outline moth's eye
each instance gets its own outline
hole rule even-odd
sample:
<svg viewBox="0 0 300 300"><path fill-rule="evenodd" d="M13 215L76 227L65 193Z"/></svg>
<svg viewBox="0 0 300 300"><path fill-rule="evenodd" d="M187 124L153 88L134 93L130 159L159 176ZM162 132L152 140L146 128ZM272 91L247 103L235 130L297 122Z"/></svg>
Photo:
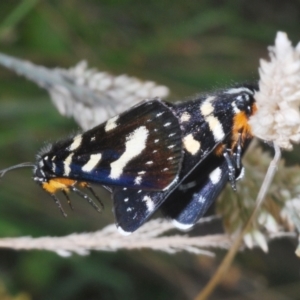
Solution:
<svg viewBox="0 0 300 300"><path fill-rule="evenodd" d="M248 114L252 113L251 112L250 97L250 95L246 93L242 93L236 97L236 102L235 100L236 105L240 110L244 111Z"/></svg>

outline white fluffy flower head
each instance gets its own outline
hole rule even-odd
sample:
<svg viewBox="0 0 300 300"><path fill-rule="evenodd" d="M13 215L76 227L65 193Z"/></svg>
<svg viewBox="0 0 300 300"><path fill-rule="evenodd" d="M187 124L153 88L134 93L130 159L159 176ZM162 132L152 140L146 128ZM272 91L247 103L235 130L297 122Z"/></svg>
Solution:
<svg viewBox="0 0 300 300"><path fill-rule="evenodd" d="M250 122L254 135L264 140L273 142L284 149L292 149L292 143L300 143L300 115L299 111L300 101L300 42L294 49L286 34L278 31L275 42L275 46L269 47L270 61L261 60L259 71L260 76L259 87L259 91L255 94L258 110L256 114L251 118Z"/></svg>

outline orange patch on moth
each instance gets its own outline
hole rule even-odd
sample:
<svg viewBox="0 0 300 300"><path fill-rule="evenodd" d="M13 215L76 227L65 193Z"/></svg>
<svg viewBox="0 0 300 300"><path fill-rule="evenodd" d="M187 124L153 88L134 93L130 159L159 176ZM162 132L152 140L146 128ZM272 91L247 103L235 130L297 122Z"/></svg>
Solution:
<svg viewBox="0 0 300 300"><path fill-rule="evenodd" d="M218 156L222 156L225 150L226 146L225 144L220 144L215 148L214 153Z"/></svg>
<svg viewBox="0 0 300 300"><path fill-rule="evenodd" d="M78 184L81 188L85 188L89 186L90 185L86 182L79 182Z"/></svg>
<svg viewBox="0 0 300 300"><path fill-rule="evenodd" d="M232 137L232 142L231 149L234 149L238 142L240 134L241 135L241 139L242 147L245 140L246 139L252 137L252 131L251 127L248 122L249 120L245 112L241 111L234 116L233 124ZM257 111L257 107L255 103L252 106L252 116Z"/></svg>
<svg viewBox="0 0 300 300"><path fill-rule="evenodd" d="M69 187L74 185L76 184L76 180L74 180L66 178L54 178L56 179L51 179L47 182L42 183L42 185L43 189L47 191L48 193L53 194L57 192L57 191L61 191L63 190L67 192L69 191Z"/></svg>

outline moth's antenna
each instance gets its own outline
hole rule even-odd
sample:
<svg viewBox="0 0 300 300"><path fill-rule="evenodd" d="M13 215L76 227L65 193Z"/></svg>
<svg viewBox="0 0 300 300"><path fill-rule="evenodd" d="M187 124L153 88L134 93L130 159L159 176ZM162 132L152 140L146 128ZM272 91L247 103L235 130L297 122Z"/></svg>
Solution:
<svg viewBox="0 0 300 300"><path fill-rule="evenodd" d="M5 169L1 170L0 171L0 177L2 177L6 174L5 173L14 169L29 167L35 167L35 164L30 162L25 162L23 163L9 167Z"/></svg>

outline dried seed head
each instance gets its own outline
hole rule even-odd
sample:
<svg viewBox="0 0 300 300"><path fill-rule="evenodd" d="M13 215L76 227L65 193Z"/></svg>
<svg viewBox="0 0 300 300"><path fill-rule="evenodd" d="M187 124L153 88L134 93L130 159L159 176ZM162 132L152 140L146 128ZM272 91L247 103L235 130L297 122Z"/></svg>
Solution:
<svg viewBox="0 0 300 300"><path fill-rule="evenodd" d="M300 115L299 111L300 101L300 43L295 47L293 47L286 34L282 32L278 32L275 41L275 46L269 47L270 61L261 60L259 72L260 76L259 87L259 91L254 95L257 102L258 111L250 120L254 135L264 140L273 142L284 149L292 149L292 143L300 143Z"/></svg>

